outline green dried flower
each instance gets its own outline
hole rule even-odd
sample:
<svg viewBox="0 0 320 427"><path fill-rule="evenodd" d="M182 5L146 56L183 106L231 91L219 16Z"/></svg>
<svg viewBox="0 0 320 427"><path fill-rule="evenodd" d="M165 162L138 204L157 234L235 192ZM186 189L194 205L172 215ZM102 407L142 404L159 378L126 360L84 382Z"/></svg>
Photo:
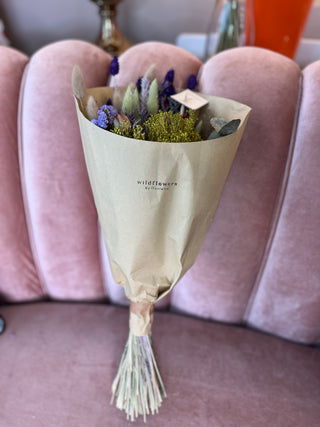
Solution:
<svg viewBox="0 0 320 427"><path fill-rule="evenodd" d="M171 111L165 112L160 111L157 114L151 115L145 123L146 135L146 139L151 141L166 142L189 142L202 140L201 136L195 132L195 125L197 120L196 113L190 109L189 117L183 117L178 113L172 113Z"/></svg>
<svg viewBox="0 0 320 427"><path fill-rule="evenodd" d="M124 136L122 130L118 127L116 127L112 129L111 132L121 136Z"/></svg>
<svg viewBox="0 0 320 427"><path fill-rule="evenodd" d="M124 96L122 104L122 113L129 115L131 112L138 111L139 109L139 95L136 87L132 84L130 84L127 89Z"/></svg>
<svg viewBox="0 0 320 427"><path fill-rule="evenodd" d="M147 103L147 110L149 114L155 114L159 111L159 107L158 90L159 90L158 85L157 79L155 78L152 82L150 86L149 91Z"/></svg>
<svg viewBox="0 0 320 427"><path fill-rule="evenodd" d="M140 125L136 125L133 129L133 137L134 139L145 140L145 132L142 126Z"/></svg>
<svg viewBox="0 0 320 427"><path fill-rule="evenodd" d="M139 93L137 88L135 85L133 91L132 95L132 99L133 107L132 112L138 112L138 111L140 107L139 97Z"/></svg>

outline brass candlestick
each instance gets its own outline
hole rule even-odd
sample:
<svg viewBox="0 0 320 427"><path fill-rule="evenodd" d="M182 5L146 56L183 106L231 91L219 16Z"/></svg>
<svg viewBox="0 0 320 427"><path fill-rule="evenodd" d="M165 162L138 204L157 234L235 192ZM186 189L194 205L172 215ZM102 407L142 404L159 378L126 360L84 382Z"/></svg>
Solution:
<svg viewBox="0 0 320 427"><path fill-rule="evenodd" d="M101 29L96 44L109 53L114 56L118 56L128 48L131 44L126 39L120 32L117 26L116 17L117 12L116 7L121 0L90 0L96 3L99 8L99 12L101 19Z"/></svg>

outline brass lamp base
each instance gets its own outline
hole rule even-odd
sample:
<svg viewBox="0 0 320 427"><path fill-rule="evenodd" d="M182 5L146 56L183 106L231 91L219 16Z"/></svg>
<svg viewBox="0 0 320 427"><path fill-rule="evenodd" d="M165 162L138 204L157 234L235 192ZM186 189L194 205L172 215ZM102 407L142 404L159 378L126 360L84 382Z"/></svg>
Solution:
<svg viewBox="0 0 320 427"><path fill-rule="evenodd" d="M117 12L116 7L121 0L90 0L96 3L99 8L99 12L101 19L101 29L96 44L113 56L118 56L127 49L131 46L130 42L121 34L117 26L116 20L116 16Z"/></svg>

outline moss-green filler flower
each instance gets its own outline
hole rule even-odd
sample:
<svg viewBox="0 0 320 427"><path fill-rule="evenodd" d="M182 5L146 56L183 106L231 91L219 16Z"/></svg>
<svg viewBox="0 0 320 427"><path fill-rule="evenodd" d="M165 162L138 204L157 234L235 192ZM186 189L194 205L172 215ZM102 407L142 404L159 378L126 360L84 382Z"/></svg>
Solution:
<svg viewBox="0 0 320 427"><path fill-rule="evenodd" d="M189 117L182 117L180 113L172 113L172 111L165 112L161 111L156 114L150 116L145 123L146 139L151 141L166 142L184 142L201 141L202 139L200 135L195 130L195 125L197 121L196 113L190 109Z"/></svg>

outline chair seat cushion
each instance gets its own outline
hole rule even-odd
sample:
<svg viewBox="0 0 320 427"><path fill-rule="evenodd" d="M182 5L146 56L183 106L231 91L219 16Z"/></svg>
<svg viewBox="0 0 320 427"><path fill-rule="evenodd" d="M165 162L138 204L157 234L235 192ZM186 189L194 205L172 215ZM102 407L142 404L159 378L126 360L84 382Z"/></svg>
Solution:
<svg viewBox="0 0 320 427"><path fill-rule="evenodd" d="M166 312L156 312L153 330L153 338L156 355L168 396L164 401L158 415L149 416L148 426L268 426L318 426L320 417L320 349L299 345L241 327L216 323ZM111 383L116 373L128 332L128 309L104 304L55 303L51 302L0 307L0 312L6 320L6 330L0 337L0 387L1 393L0 426L113 427L128 425L125 414L109 404ZM140 419L135 426L145 425Z"/></svg>

